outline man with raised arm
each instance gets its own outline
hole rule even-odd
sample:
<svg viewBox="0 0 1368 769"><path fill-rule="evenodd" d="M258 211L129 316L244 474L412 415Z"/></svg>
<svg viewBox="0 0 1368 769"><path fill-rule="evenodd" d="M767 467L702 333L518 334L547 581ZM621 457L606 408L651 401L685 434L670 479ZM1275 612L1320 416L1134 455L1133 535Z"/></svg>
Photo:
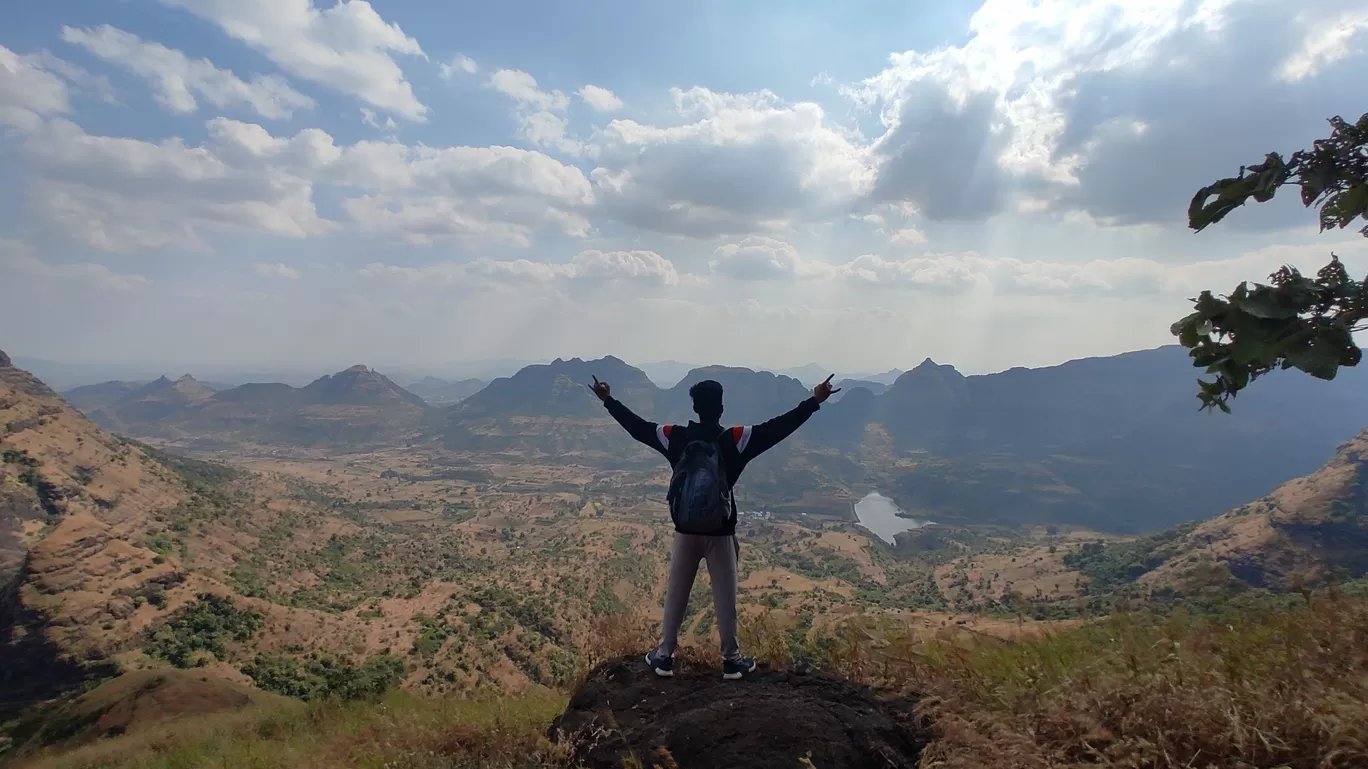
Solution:
<svg viewBox="0 0 1368 769"><path fill-rule="evenodd" d="M732 491L746 464L796 431L838 388L831 388L831 377L813 388L812 395L789 412L757 425L725 428L721 425L723 388L719 382L705 379L688 390L699 421L683 425L659 425L643 419L612 397L610 385L595 378L591 389L615 419L636 440L660 452L670 464L673 473L667 498L675 528L660 643L645 659L658 676L673 676L673 655L700 559L706 561L712 584L715 611L723 661L723 679L739 679L756 669L755 659L742 656L737 635L737 605L739 544L735 536L736 508Z"/></svg>

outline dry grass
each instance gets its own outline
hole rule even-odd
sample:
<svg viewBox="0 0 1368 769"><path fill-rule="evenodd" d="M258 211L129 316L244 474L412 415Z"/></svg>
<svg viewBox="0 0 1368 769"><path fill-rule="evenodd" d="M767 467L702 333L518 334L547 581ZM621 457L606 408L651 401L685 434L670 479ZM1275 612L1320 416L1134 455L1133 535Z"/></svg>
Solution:
<svg viewBox="0 0 1368 769"><path fill-rule="evenodd" d="M544 736L546 726L565 706L565 696L542 689L519 697L488 701L420 697L397 691L376 702L326 703L304 706L265 708L180 722L163 730L105 741L58 756L37 758L18 765L27 769L188 769L192 767L232 767L236 769L458 769L504 769L567 766L569 747L550 743Z"/></svg>
<svg viewBox="0 0 1368 769"><path fill-rule="evenodd" d="M1163 618L1123 614L1089 627L1048 634L1012 645L965 650L931 642L922 649L888 650L903 666L904 684L924 695L920 713L934 722L942 737L928 748L923 765L949 768L986 766L1021 768L1086 766L1175 768L1188 767L1319 769L1368 766L1368 600L1329 592L1287 612L1248 611L1218 619L1193 617L1181 612Z"/></svg>
<svg viewBox="0 0 1368 769"><path fill-rule="evenodd" d="M1368 765L1368 599L1329 591L1282 612L1247 608L1220 616L1121 614L1083 627L1061 628L1016 641L956 636L937 639L865 621L806 639L772 614L743 623L744 646L775 667L808 664L894 692L920 695L919 715L931 722L938 737L925 751L922 766L952 769L989 766L1016 769L1089 766L1135 769L1337 769ZM203 766L398 769L569 767L569 746L552 744L543 737L551 720L565 706L565 694L538 690L519 697L483 702L392 694L380 702L268 708L183 722L160 731L111 740L27 765L54 769L166 769ZM592 663L649 648L653 640L645 621L631 616L602 619L594 629L598 647ZM710 664L715 650L684 649L684 663ZM670 766L668 756L649 756L641 766Z"/></svg>

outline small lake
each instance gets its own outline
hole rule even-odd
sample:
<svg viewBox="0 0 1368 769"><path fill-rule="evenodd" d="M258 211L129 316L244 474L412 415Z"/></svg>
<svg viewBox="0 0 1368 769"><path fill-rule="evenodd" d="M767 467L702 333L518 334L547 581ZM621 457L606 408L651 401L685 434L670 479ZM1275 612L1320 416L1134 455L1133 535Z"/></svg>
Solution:
<svg viewBox="0 0 1368 769"><path fill-rule="evenodd" d="M871 492L854 505L859 524L890 544L894 544L896 533L920 528L934 522L927 520L922 520L900 517L900 510L892 500L876 492Z"/></svg>

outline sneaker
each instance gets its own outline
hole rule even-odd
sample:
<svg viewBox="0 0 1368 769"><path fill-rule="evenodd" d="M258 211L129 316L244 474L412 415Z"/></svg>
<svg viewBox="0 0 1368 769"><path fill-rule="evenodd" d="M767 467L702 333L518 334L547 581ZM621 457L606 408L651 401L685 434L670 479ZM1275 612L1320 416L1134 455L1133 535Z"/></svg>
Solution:
<svg viewBox="0 0 1368 769"><path fill-rule="evenodd" d="M672 657L659 654L657 650L652 650L646 656L646 662L652 669L657 676L664 677L673 677L673 661Z"/></svg>
<svg viewBox="0 0 1368 769"><path fill-rule="evenodd" d="M736 661L724 661L723 670L723 680L735 680L740 679L756 670L757 664L756 660L752 658L743 658Z"/></svg>

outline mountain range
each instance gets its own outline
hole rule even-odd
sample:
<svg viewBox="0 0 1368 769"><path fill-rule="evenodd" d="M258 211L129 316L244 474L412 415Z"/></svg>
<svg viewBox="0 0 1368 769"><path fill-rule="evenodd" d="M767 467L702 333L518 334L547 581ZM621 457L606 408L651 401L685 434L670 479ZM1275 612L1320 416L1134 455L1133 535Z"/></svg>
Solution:
<svg viewBox="0 0 1368 769"><path fill-rule="evenodd" d="M205 447L226 441L307 446L348 444L359 445L402 440L418 431L428 407L423 399L366 366L358 365L332 375L323 376L300 388L281 383L253 383L216 391L187 374L174 381L164 376L141 386L118 382L75 388L65 396L103 429L129 436L184 442Z"/></svg>
<svg viewBox="0 0 1368 769"><path fill-rule="evenodd" d="M1057 522L1121 532L1149 531L1214 515L1272 491L1277 484L1312 471L1368 420L1368 394L1361 385L1366 373L1346 368L1336 383L1295 376L1271 376L1241 397L1233 415L1198 413L1194 396L1197 373L1182 347L1171 346L1035 369L1018 368L994 374L966 376L951 366L925 360L884 386L878 380L852 381L791 439L750 466L743 492L749 505L846 514L856 494L877 487L911 515L946 522L1007 524ZM671 387L659 387L644 371L611 356L591 361L573 358L532 365L488 383L420 380L432 403L361 365L297 388L284 384L250 384L218 391L188 376L139 384L114 382L71 390L67 397L100 425L119 434L205 446L232 442L346 448L433 440L452 452L550 457L601 466L658 462L658 458L624 434L587 389L595 376L612 384L614 395L648 420L685 423L693 416L687 390L706 377L723 382L728 424L755 424L787 411L809 395L808 387L794 376L718 365L693 369Z"/></svg>
<svg viewBox="0 0 1368 769"><path fill-rule="evenodd" d="M1365 373L1347 368L1335 383L1304 377L1274 375L1241 397L1233 415L1199 413L1194 393L1197 376L1183 348L1171 346L1047 367L971 376L929 360L902 374L881 394L856 386L826 406L789 442L754 463L746 484L754 489L757 475L777 483L775 496L797 497L812 484L883 489L911 515L943 521L991 523L1060 522L1118 531L1147 531L1214 515L1272 490L1279 483L1312 471L1368 420L1368 394L1361 386ZM455 451L569 454L584 462L599 456L652 462L651 454L625 437L585 387L595 376L612 384L614 395L649 420L683 422L691 417L687 388L701 378L715 378L725 385L726 424L753 424L788 410L808 395L807 387L791 377L737 368L712 367L693 370L674 388L657 388L645 373L612 356L594 361L559 360L495 381L463 403L447 408L438 422L443 444Z"/></svg>

